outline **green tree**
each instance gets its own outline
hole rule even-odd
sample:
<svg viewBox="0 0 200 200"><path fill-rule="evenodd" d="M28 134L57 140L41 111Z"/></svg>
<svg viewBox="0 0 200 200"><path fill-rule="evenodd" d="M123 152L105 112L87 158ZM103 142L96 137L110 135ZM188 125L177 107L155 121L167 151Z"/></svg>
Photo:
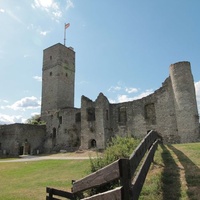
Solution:
<svg viewBox="0 0 200 200"><path fill-rule="evenodd" d="M35 115L31 117L32 118L27 119L26 123L29 124L42 125L47 124L45 122L41 120L41 116L38 114Z"/></svg>

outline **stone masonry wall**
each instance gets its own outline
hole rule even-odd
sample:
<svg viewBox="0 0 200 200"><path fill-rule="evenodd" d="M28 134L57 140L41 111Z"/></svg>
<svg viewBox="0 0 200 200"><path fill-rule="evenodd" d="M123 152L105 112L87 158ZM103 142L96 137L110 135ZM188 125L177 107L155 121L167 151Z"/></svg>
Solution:
<svg viewBox="0 0 200 200"><path fill-rule="evenodd" d="M195 93L194 82L191 70L190 63L188 62L181 62L173 64L170 67L170 76L172 84L173 91L174 97L174 102L176 114L176 120L177 124L178 134L180 136L181 140L182 143L187 142L192 142L196 141L196 140L199 135L199 126L198 128L199 119L197 107L196 97Z"/></svg>
<svg viewBox="0 0 200 200"><path fill-rule="evenodd" d="M43 147L45 139L46 133L46 129L44 125L39 125L19 124L14 124L10 125L1 125L0 128L0 147L1 155L3 154L12 155L16 155L23 154L23 149L24 143L28 143L30 147L29 152L30 154L34 154L43 152Z"/></svg>
<svg viewBox="0 0 200 200"><path fill-rule="evenodd" d="M67 109L63 109L52 112L49 112L49 115L43 116L44 121L45 119L48 136L44 146L47 152L56 151L58 151L62 149L69 150L69 151L79 147L80 145L80 134L81 124L80 113L80 109L74 108L65 108Z"/></svg>
<svg viewBox="0 0 200 200"><path fill-rule="evenodd" d="M43 72L42 79L43 77L42 86L42 103L41 112L42 116L48 114L48 111L62 109L68 107L74 107L74 93L75 71L75 53L72 48L69 48L59 43L44 50L43 55Z"/></svg>
<svg viewBox="0 0 200 200"><path fill-rule="evenodd" d="M89 148L91 140L95 140L96 142L97 148L105 148L106 142L115 135L126 136L131 135L137 138L143 138L149 130L155 130L162 135L165 143L174 143L193 142L198 140L199 136L199 123L195 92L194 89L194 83L189 62L181 62L176 64L176 68L175 72L170 68L170 76L163 82L162 87L157 90L152 94L141 99L128 102L114 104L110 104L106 97L101 92L94 102L86 97L82 97L81 110L81 148ZM93 120L88 120L88 110L94 113Z"/></svg>

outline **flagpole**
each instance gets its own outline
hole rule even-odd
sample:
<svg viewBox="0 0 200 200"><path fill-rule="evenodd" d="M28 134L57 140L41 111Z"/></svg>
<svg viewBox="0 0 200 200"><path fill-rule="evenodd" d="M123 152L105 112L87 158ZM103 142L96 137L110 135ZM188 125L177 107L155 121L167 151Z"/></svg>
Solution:
<svg viewBox="0 0 200 200"><path fill-rule="evenodd" d="M66 30L70 25L70 23L66 23L68 24L64 23L64 46L66 46Z"/></svg>
<svg viewBox="0 0 200 200"><path fill-rule="evenodd" d="M64 22L64 45L65 47L66 39L66 24Z"/></svg>

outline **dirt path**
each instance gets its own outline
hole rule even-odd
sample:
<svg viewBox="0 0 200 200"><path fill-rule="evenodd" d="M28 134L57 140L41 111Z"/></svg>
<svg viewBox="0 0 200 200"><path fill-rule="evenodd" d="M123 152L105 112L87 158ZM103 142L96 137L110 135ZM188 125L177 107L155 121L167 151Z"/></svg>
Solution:
<svg viewBox="0 0 200 200"><path fill-rule="evenodd" d="M0 159L0 163L9 162L25 162L32 161L49 160L71 160L69 159L78 160L83 160L97 157L97 153L94 151L76 151L78 152L63 153L51 154L39 155L35 156L29 155L23 155L18 158L14 159L7 158L3 159Z"/></svg>

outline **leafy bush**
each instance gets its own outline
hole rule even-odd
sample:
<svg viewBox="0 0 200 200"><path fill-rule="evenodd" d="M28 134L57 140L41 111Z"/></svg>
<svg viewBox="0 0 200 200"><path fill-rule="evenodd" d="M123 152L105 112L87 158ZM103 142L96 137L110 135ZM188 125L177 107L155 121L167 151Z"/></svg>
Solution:
<svg viewBox="0 0 200 200"><path fill-rule="evenodd" d="M90 164L91 172L94 172L104 167L121 158L129 158L129 157L134 150L139 144L140 141L137 139L132 138L134 137L123 137L117 136L113 138L112 138L111 142L109 142L106 149L103 154L103 156L99 156L97 153L97 158L93 159L90 158ZM120 185L119 181L118 180L114 180L114 181L98 187L99 188L94 188L88 191L88 193L89 195L93 195L99 193L112 189Z"/></svg>
<svg viewBox="0 0 200 200"><path fill-rule="evenodd" d="M124 137L116 136L111 139L111 142L109 142L105 151L104 152L103 156L98 156L97 154L97 158L93 159L90 159L90 162L91 172L94 172L115 161L121 158L129 158L129 157L133 151L138 145L140 141L141 140L136 139L132 137Z"/></svg>

